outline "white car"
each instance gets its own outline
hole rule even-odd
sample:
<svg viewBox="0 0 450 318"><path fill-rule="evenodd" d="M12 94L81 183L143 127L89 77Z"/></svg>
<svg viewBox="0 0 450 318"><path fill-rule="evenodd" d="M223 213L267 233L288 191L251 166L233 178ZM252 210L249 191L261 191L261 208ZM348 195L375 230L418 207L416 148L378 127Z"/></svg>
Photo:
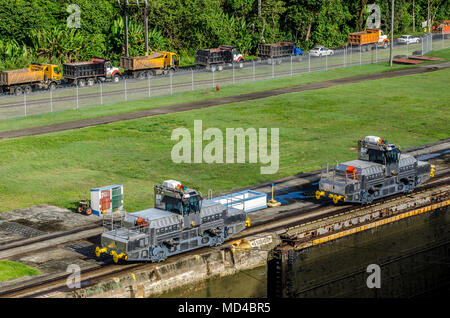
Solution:
<svg viewBox="0 0 450 318"><path fill-rule="evenodd" d="M332 55L334 54L334 51L330 49L326 48L322 46L315 46L310 52L311 56L316 56L318 57Z"/></svg>
<svg viewBox="0 0 450 318"><path fill-rule="evenodd" d="M411 44L420 43L420 39L419 37L415 37L410 35L401 35L403 36L397 39L397 40L399 44Z"/></svg>

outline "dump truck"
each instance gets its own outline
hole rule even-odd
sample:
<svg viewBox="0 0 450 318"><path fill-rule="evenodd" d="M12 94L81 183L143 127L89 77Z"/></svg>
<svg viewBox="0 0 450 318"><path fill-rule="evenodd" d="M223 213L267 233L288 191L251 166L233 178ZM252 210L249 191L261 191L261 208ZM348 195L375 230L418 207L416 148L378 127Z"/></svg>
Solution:
<svg viewBox="0 0 450 318"><path fill-rule="evenodd" d="M268 60L269 63L281 63L281 59L285 57L303 55L303 51L300 47L299 49L294 42L286 41L281 42L268 44L258 44L258 57L262 60Z"/></svg>
<svg viewBox="0 0 450 318"><path fill-rule="evenodd" d="M180 58L178 54L171 52L162 51L160 52L152 51L148 56L128 57L121 57L120 62L120 66L126 70L125 73L130 76L141 79L153 76L162 74L163 75L174 73L178 69L180 62Z"/></svg>
<svg viewBox="0 0 450 318"><path fill-rule="evenodd" d="M244 58L242 54L233 46L226 45L222 45L217 48L211 49L203 49L197 50L196 58L195 59L195 63L198 67L210 69L212 71L222 71L226 65L232 65L237 62L239 68L243 67Z"/></svg>
<svg viewBox="0 0 450 318"><path fill-rule="evenodd" d="M63 64L63 73L65 81L69 83L69 84L78 85L79 87L90 86L97 82L111 81L116 83L120 81L121 73L119 68L113 66L111 62L107 60L100 58L94 58L89 61L76 62Z"/></svg>
<svg viewBox="0 0 450 318"><path fill-rule="evenodd" d="M367 51L374 48L376 46L384 48L388 47L390 43L388 36L384 34L384 32L380 29L369 29L360 32L350 33L348 37L348 44L352 46L361 46L361 51Z"/></svg>
<svg viewBox="0 0 450 318"><path fill-rule="evenodd" d="M28 68L15 70L3 71L0 72L0 91L16 95L27 94L31 93L33 90L42 89L47 89L54 90L61 82L62 75L58 65L52 64L42 64L32 63Z"/></svg>
<svg viewBox="0 0 450 318"><path fill-rule="evenodd" d="M445 38L448 38L450 34L450 20L446 20L441 22L435 22L437 23L433 25L432 30L433 28L433 33L437 33L445 35Z"/></svg>

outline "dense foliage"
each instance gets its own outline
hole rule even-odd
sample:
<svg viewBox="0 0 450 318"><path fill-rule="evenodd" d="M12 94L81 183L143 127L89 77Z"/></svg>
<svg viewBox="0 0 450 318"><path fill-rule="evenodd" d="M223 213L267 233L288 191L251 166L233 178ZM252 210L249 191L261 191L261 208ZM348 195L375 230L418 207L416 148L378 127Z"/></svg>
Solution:
<svg viewBox="0 0 450 318"><path fill-rule="evenodd" d="M151 0L148 7L149 17L149 38L150 48L176 51L183 56L182 62L192 62L196 49L216 46L222 44L231 44L236 46L246 55L256 54L257 43L264 42L268 43L281 40L295 40L300 47L307 49L317 44L335 47L342 45L347 41L347 33L364 29L368 14L365 7L373 1L363 0L184 0ZM0 0L0 69L21 67L32 61L40 62L47 61L58 63L68 61L88 59L94 56L103 56L117 61L124 50L124 22L121 5L115 0ZM395 33L413 32L422 32L421 23L427 19L429 1L432 21L449 19L450 6L447 0L396 0ZM131 55L139 55L144 53L143 0L140 0L141 6L136 6L136 0L131 0L128 8L129 18L129 51ZM77 4L81 10L81 28L67 28L67 20L71 14L66 10L70 4ZM382 27L385 31L390 32L390 0L373 0L380 6L382 15Z"/></svg>

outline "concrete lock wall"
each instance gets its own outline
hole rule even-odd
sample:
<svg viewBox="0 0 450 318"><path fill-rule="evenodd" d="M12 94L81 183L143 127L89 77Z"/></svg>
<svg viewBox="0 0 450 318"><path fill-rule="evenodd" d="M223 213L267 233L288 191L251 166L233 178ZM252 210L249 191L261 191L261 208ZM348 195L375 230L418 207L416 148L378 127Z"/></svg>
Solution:
<svg viewBox="0 0 450 318"><path fill-rule="evenodd" d="M118 298L151 297L176 288L198 283L214 276L221 276L232 275L241 270L254 268L265 265L268 253L281 242L275 234L265 233L238 241L221 248L215 248L196 254L182 255L175 260L166 262L162 264L149 264L148 269L125 273L119 276L99 282L93 285L72 291L51 295L55 297L105 297Z"/></svg>
<svg viewBox="0 0 450 318"><path fill-rule="evenodd" d="M268 268L268 297L411 297L423 295L439 295L437 290L450 287L450 274L448 270L450 261L450 214L445 212L449 209L445 208L440 211L435 211L416 216L326 243L296 251L291 248L283 252L283 264L275 262L281 258L269 257ZM370 263L380 266L380 288L368 288L367 280L374 282L373 269L367 270Z"/></svg>

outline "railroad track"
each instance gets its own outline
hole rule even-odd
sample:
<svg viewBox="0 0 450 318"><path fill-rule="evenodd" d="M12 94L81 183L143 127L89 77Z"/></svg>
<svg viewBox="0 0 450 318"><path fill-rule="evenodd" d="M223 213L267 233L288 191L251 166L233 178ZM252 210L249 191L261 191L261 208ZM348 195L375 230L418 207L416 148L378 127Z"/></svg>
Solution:
<svg viewBox="0 0 450 318"><path fill-rule="evenodd" d="M99 220L90 224L83 226L75 228L71 230L60 232L46 234L23 240L22 240L9 244L0 245L0 252L11 249L16 248L22 248L29 245L41 242L58 238L77 233L96 228L103 226Z"/></svg>
<svg viewBox="0 0 450 318"><path fill-rule="evenodd" d="M446 169L445 172L438 175L433 179L417 188L412 194L399 194L376 200L372 204L365 206L356 205L330 206L330 203L318 208L315 206L305 209L304 207L290 211L290 216L279 218L275 221L271 220L263 221L256 224L247 229L240 235L232 239L237 240L250 236L268 232L273 232L277 234L281 234L285 232L287 228L291 228L307 222L311 222L337 215L350 213L362 210L368 207L374 208L387 203L393 203L403 198L406 198L411 195L417 195L437 187L450 184L450 169Z"/></svg>
<svg viewBox="0 0 450 318"><path fill-rule="evenodd" d="M274 232L278 234L282 234L288 230L302 224L338 215L346 214L369 208L375 208L383 204L398 204L408 197L420 195L428 191L432 191L439 187L450 185L450 171L434 178L434 179L418 188L411 194L401 194L381 199L370 205L366 206L337 206L312 209L307 211L300 209L297 215L285 218L260 223L247 229L239 236L226 241L225 243L229 243L252 236L263 233ZM62 291L71 291L67 286L67 279L71 273L61 273L42 278L39 278L16 285L0 289L0 297L42 297L53 292ZM147 270L159 265L156 263L143 263L124 264L100 263L81 269L81 287L88 286L105 279L136 270ZM173 262L180 258L204 252L212 248L203 248L178 255L169 258L168 261Z"/></svg>
<svg viewBox="0 0 450 318"><path fill-rule="evenodd" d="M215 79L215 83L230 83L247 80L252 80L269 79L272 75L271 71L266 73L262 73L246 76L238 76L233 79L232 77L222 78ZM297 70L289 71L277 72L275 78L284 76L305 74L309 72L307 68L306 70ZM27 107L29 108L37 105L48 104L49 98L47 97L40 99L27 101ZM4 109L18 107L23 107L24 103L23 101L6 104L8 103L0 103L0 109ZM120 96L124 96L124 88L108 92L103 92L103 97ZM60 102L76 101L77 96L66 96L53 98L53 103ZM97 93L93 93L91 94L82 94L78 95L79 100L88 100L94 98L98 98L99 94ZM189 82L176 84L172 85L173 90L189 87L192 87L192 83L190 80ZM210 79L206 80L195 81L195 85L199 86L211 84L213 80ZM148 87L137 88L132 89L133 93L148 93ZM168 89L168 85L152 85L152 90ZM325 69L322 67L311 67L311 72L319 71ZM328 69L342 68L342 64L340 65L328 66ZM347 66L359 65L359 61L358 63L348 63ZM68 86L61 89L70 89ZM114 86L118 84L110 84Z"/></svg>

